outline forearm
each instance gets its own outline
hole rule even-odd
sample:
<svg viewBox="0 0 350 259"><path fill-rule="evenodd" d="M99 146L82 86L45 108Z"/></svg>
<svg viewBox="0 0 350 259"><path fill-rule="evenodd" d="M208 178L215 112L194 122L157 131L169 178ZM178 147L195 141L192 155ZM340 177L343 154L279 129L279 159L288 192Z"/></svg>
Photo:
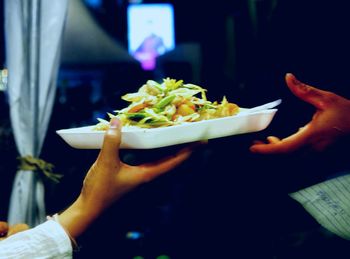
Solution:
<svg viewBox="0 0 350 259"><path fill-rule="evenodd" d="M59 222L71 237L75 239L83 233L93 222L102 212L101 210L97 209L89 209L80 196L74 203L63 212L58 215Z"/></svg>

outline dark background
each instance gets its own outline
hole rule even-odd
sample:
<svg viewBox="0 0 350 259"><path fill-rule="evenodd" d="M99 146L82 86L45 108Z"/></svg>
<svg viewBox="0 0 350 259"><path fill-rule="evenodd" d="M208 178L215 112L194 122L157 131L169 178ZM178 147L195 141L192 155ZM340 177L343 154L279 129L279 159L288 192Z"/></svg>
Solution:
<svg viewBox="0 0 350 259"><path fill-rule="evenodd" d="M248 149L254 139L263 139L270 134L282 137L294 132L312 117L313 108L294 97L284 84L284 74L291 71L301 80L311 85L349 97L349 17L346 1L276 1L259 0L253 1L220 1L174 0L175 16L176 40L178 45L189 43L198 45L201 49L200 76L198 84L208 89L208 99L215 100L224 96L243 107L251 107L280 98L284 101L268 129L261 132L212 140L177 169L128 195L121 201L108 210L78 241L82 248L75 258L114 258L131 259L137 256L152 259L163 254L173 259L208 258L214 259L229 258L347 258L349 243L324 230L296 203L288 198L288 193L321 181L333 174L348 168L346 153L333 148L322 154L295 154L287 156L263 156L250 154ZM120 97L124 93L137 90L146 79L158 78L156 73L142 71L137 64L124 62L90 63L78 63L71 64L62 63L57 92L57 98L42 154L42 158L54 164L57 171L65 175L59 185L47 184L47 209L49 214L62 210L78 195L85 173L96 158L97 150L75 150L66 145L54 132L58 129L93 124L97 117L121 106ZM1 93L0 167L1 185L0 204L0 219L5 220L13 177L15 173L17 152L13 142L5 93ZM97 7L86 1L86 7L106 33L126 48L126 24L125 19L126 1L103 0ZM121 155L126 162L135 163L159 158L159 154L171 154L181 147L175 146L147 151L123 150ZM181 62L169 62L164 69L166 75L190 82L194 79L192 66L185 60ZM0 41L1 49L1 61L5 67L4 40L3 36ZM139 234L138 238L128 238L131 232Z"/></svg>

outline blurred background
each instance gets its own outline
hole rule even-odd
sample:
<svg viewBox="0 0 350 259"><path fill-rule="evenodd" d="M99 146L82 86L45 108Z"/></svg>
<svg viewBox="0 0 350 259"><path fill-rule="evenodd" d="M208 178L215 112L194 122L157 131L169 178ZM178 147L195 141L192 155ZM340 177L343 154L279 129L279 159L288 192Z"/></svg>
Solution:
<svg viewBox="0 0 350 259"><path fill-rule="evenodd" d="M284 82L284 74L291 71L303 82L349 97L349 16L346 1L256 0L207 1L191 0L153 1L131 0L70 0L65 28L55 103L41 158L54 164L56 171L65 175L59 184L46 183L46 203L48 214L63 210L78 194L86 172L97 156L97 150L77 150L68 146L54 131L60 129L96 124L98 118L104 118L106 114L125 105L120 98L123 94L136 91L148 79L159 81L168 77L200 85L208 90L208 100L220 100L223 96L242 107L252 107L280 98L284 101L269 128L261 132L212 140L181 166L163 177L135 191L109 210L78 242L83 247L75 258L120 258L124 259L271 258L349 258L344 254L349 244L324 230L297 204L288 198L288 193L317 182L346 167L346 156L332 151L317 157L310 156L296 157L262 157L250 154L247 147L256 139L263 139L270 134L282 137L292 133L311 118L314 109L289 93ZM12 134L5 82L0 89L0 220L6 219L13 179L17 166L17 153ZM170 154L181 147L175 146L147 151L123 150L121 157L130 164L159 158L159 154ZM6 69L4 29L1 25L0 51L0 69ZM150 37L157 46L148 52L144 44Z"/></svg>

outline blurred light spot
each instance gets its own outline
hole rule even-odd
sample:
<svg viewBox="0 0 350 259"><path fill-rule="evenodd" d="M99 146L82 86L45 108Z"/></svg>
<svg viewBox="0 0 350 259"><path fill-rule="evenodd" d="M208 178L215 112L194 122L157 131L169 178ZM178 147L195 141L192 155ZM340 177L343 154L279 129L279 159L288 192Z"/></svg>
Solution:
<svg viewBox="0 0 350 259"><path fill-rule="evenodd" d="M135 231L130 231L126 233L126 238L129 239L136 240L142 237L143 235L142 233Z"/></svg>
<svg viewBox="0 0 350 259"><path fill-rule="evenodd" d="M102 0L84 0L85 3L89 6L95 8L101 7L102 5Z"/></svg>
<svg viewBox="0 0 350 259"><path fill-rule="evenodd" d="M143 2L142 0L129 0L129 3L132 4L139 4Z"/></svg>

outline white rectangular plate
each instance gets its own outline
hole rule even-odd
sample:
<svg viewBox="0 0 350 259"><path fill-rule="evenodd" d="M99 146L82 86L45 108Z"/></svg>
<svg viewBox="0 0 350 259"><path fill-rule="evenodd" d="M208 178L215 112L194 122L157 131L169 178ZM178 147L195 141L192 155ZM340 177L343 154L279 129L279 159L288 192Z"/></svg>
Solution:
<svg viewBox="0 0 350 259"><path fill-rule="evenodd" d="M158 128L147 129L135 127L122 127L122 137L121 148L126 149L150 149L198 141L260 131L266 129L276 113L277 109L270 109L262 110L250 113L245 109L241 109L241 112L233 116L183 124L180 125ZM78 128L64 129L56 131L71 147L82 149L101 149L105 132L93 130L93 126L87 126Z"/></svg>

